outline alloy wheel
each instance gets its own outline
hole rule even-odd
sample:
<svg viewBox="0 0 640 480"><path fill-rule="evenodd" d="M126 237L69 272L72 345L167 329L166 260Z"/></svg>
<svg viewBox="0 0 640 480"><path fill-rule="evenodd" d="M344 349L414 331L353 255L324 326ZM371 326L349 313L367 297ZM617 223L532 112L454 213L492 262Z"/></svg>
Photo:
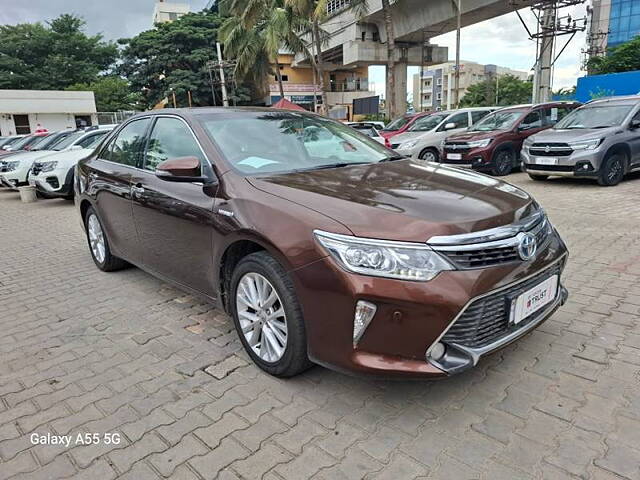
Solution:
<svg viewBox="0 0 640 480"><path fill-rule="evenodd" d="M513 162L511 154L508 150L504 150L499 152L497 156L495 161L496 165L496 170L499 175L504 175L508 174L511 170Z"/></svg>
<svg viewBox="0 0 640 480"><path fill-rule="evenodd" d="M273 285L263 276L254 272L250 272L243 275L238 284L236 294L236 308L240 327L247 343L256 355L266 362L275 362L281 359L284 354L287 344L287 320L283 304Z"/></svg>
<svg viewBox="0 0 640 480"><path fill-rule="evenodd" d="M88 219L87 223L87 227L89 238L90 247L95 259L100 263L105 262L106 251L104 235L99 220L95 214L91 214Z"/></svg>
<svg viewBox="0 0 640 480"><path fill-rule="evenodd" d="M431 150L426 150L425 152L421 153L420 158L422 160L429 162L437 162L438 158L436 154Z"/></svg>
<svg viewBox="0 0 640 480"><path fill-rule="evenodd" d="M616 158L611 164L608 172L607 173L607 177L608 181L612 184L617 182L618 178L620 178L623 171L622 163L621 163L620 159Z"/></svg>

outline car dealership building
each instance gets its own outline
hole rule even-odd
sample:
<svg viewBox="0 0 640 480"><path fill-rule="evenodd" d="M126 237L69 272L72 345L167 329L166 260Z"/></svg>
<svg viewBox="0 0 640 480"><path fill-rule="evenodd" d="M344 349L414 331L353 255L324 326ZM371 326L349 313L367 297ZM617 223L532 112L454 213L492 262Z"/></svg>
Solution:
<svg viewBox="0 0 640 480"><path fill-rule="evenodd" d="M56 91L34 90L0 90L0 136L5 136L19 134L28 134L43 129L53 131L97 124L97 114L94 93L89 91Z"/></svg>

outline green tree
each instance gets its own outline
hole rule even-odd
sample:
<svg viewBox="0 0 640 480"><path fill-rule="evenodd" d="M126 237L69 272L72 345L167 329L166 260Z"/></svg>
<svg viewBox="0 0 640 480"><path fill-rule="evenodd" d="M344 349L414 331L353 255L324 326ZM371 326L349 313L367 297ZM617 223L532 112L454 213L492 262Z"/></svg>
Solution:
<svg viewBox="0 0 640 480"><path fill-rule="evenodd" d="M460 102L460 107L491 106L504 106L531 102L532 92L532 82L528 81L524 81L512 75L504 75L496 79L494 78L483 81L470 86Z"/></svg>
<svg viewBox="0 0 640 480"><path fill-rule="evenodd" d="M606 56L597 56L590 58L587 65L588 71L592 74L605 74L640 70L640 35L627 42L615 47L611 48Z"/></svg>
<svg viewBox="0 0 640 480"><path fill-rule="evenodd" d="M207 61L217 61L216 42L222 20L218 13L204 12L187 14L172 22L157 25L154 29L143 32L131 39L120 40L119 43L124 46L122 53L122 60L117 72L130 82L131 90L135 92L142 92L142 104L150 108L166 98L170 100L174 91L179 106L188 106L188 92L191 92L193 106L211 105L213 101L209 72L206 67ZM219 88L216 86L216 96L220 99Z"/></svg>
<svg viewBox="0 0 640 480"><path fill-rule="evenodd" d="M85 22L81 18L68 14L63 14L45 25L38 23L0 26L0 88L9 89L63 89L77 83L89 83L95 81L100 73L106 71L112 66L118 55L117 46L111 42L105 42L101 35L89 36L84 33Z"/></svg>
<svg viewBox="0 0 640 480"><path fill-rule="evenodd" d="M81 83L75 84L67 88L67 90L93 91L95 95L97 109L101 112L108 112L136 110L140 108L141 93L137 92L132 92L128 82L124 79L114 75L102 77L95 81L90 83Z"/></svg>
<svg viewBox="0 0 640 480"><path fill-rule="evenodd" d="M294 14L292 8L285 6L284 0L227 0L223 5L223 10L231 15L224 22L220 30L220 37L224 44L226 54L236 58L236 74L242 78L249 77L259 85L265 85L269 74L274 71L279 85L280 95L284 98L284 90L278 62L278 53L282 46L293 52L301 52L307 49L296 33L298 29L304 26L304 22Z"/></svg>

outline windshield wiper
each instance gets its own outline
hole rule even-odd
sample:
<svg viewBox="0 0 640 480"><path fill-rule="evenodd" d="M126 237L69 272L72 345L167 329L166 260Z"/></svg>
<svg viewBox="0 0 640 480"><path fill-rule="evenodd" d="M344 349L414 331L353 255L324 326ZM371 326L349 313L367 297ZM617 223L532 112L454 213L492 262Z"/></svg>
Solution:
<svg viewBox="0 0 640 480"><path fill-rule="evenodd" d="M318 170L326 169L339 168L350 166L359 165L369 165L373 162L341 162L337 163L322 165L305 169L301 169L301 171Z"/></svg>
<svg viewBox="0 0 640 480"><path fill-rule="evenodd" d="M391 155L384 158L379 161L379 163L407 159L408 157L404 155L398 154L396 155Z"/></svg>

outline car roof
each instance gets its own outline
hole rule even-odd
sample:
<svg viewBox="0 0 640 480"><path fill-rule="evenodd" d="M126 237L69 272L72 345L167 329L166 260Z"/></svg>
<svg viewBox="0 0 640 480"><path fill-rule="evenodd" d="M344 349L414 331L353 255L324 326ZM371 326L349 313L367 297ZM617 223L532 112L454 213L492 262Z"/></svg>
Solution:
<svg viewBox="0 0 640 480"><path fill-rule="evenodd" d="M618 104L634 104L640 102L640 95L633 95L631 96L627 96L607 97L603 98L593 99L586 103L585 105L599 104L601 103Z"/></svg>

